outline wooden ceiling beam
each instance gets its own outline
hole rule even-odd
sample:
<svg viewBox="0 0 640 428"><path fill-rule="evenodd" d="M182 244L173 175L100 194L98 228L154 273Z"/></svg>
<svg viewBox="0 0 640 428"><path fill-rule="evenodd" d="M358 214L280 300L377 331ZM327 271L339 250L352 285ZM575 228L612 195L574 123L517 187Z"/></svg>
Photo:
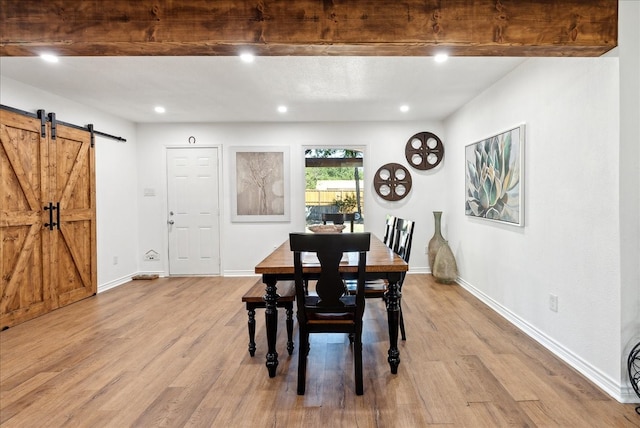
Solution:
<svg viewBox="0 0 640 428"><path fill-rule="evenodd" d="M598 56L617 46L617 0L387 0L180 0L108 0L0 0L0 56L32 56L48 50L64 56L190 56L237 55L241 49L250 49L257 55L428 56L444 51L453 56Z"/></svg>

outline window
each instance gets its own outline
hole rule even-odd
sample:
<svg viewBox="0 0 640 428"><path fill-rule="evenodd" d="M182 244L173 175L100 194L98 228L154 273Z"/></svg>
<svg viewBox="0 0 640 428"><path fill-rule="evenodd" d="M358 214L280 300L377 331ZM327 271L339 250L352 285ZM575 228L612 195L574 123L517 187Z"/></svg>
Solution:
<svg viewBox="0 0 640 428"><path fill-rule="evenodd" d="M356 213L356 220L353 231L364 231L364 216L363 161L364 153L361 149L341 148L306 148L305 153L305 177L306 181L305 200L306 225L321 224L323 213Z"/></svg>

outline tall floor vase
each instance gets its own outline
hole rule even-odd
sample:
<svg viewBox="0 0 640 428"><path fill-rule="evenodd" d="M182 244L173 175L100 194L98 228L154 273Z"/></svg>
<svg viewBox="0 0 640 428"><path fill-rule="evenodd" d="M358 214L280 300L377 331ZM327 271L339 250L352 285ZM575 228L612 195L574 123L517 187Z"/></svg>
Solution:
<svg viewBox="0 0 640 428"><path fill-rule="evenodd" d="M443 237L441 233L441 220L442 212L438 211L433 211L434 216L435 228L434 235L429 242L428 247L428 256L432 274L438 283L453 283L457 278L458 273L457 268L457 264L453 253L447 242Z"/></svg>
<svg viewBox="0 0 640 428"><path fill-rule="evenodd" d="M457 264L453 253L446 240L440 247L435 258L433 271L432 273L438 283L450 284L455 282L458 275Z"/></svg>
<svg viewBox="0 0 640 428"><path fill-rule="evenodd" d="M430 240L428 244L428 257L429 265L433 274L435 259L438 251L440 247L445 241L441 233L441 221L442 211L434 211L433 213L435 225L435 229L433 237Z"/></svg>

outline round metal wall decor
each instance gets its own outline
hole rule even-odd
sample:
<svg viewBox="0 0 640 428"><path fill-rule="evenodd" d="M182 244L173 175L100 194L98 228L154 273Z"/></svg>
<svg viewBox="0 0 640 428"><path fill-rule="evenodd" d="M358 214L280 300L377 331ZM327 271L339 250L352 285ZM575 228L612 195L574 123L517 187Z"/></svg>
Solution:
<svg viewBox="0 0 640 428"><path fill-rule="evenodd" d="M631 384L637 396L640 398L640 342L638 342L631 351L628 357L627 365L629 378ZM638 414L640 414L640 405L635 409Z"/></svg>
<svg viewBox="0 0 640 428"><path fill-rule="evenodd" d="M378 195L385 200L394 201L403 199L409 192L411 188L412 182L411 176L408 170L402 165L395 163L389 163L379 168L374 177L374 187Z"/></svg>
<svg viewBox="0 0 640 428"><path fill-rule="evenodd" d="M405 155L407 160L412 167L421 170L427 170L436 167L442 160L444 156L444 146L440 138L430 132L421 132L412 136L408 141L405 148Z"/></svg>

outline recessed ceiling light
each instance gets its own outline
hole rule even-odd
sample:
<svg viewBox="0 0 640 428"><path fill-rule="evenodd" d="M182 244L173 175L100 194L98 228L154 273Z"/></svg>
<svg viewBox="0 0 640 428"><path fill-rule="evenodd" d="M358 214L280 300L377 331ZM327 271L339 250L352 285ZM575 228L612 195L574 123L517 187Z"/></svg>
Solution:
<svg viewBox="0 0 640 428"><path fill-rule="evenodd" d="M400 106L400 111L404 113L409 111L410 109L411 108L407 105L404 105Z"/></svg>
<svg viewBox="0 0 640 428"><path fill-rule="evenodd" d="M288 110L287 106L283 105L281 105L277 107L278 112L282 113L286 113Z"/></svg>
<svg viewBox="0 0 640 428"><path fill-rule="evenodd" d="M444 53L440 53L436 55L435 54L434 60L438 63L442 63L448 60L448 55Z"/></svg>
<svg viewBox="0 0 640 428"><path fill-rule="evenodd" d="M243 62L248 63L250 63L254 61L255 57L252 53L247 53L249 52L240 54L240 58Z"/></svg>
<svg viewBox="0 0 640 428"><path fill-rule="evenodd" d="M160 106L156 106L154 109L155 112L158 113L165 113L166 111L166 109L164 107Z"/></svg>
<svg viewBox="0 0 640 428"><path fill-rule="evenodd" d="M52 63L57 63L59 60L57 56L52 54L41 54L40 56L44 61Z"/></svg>

